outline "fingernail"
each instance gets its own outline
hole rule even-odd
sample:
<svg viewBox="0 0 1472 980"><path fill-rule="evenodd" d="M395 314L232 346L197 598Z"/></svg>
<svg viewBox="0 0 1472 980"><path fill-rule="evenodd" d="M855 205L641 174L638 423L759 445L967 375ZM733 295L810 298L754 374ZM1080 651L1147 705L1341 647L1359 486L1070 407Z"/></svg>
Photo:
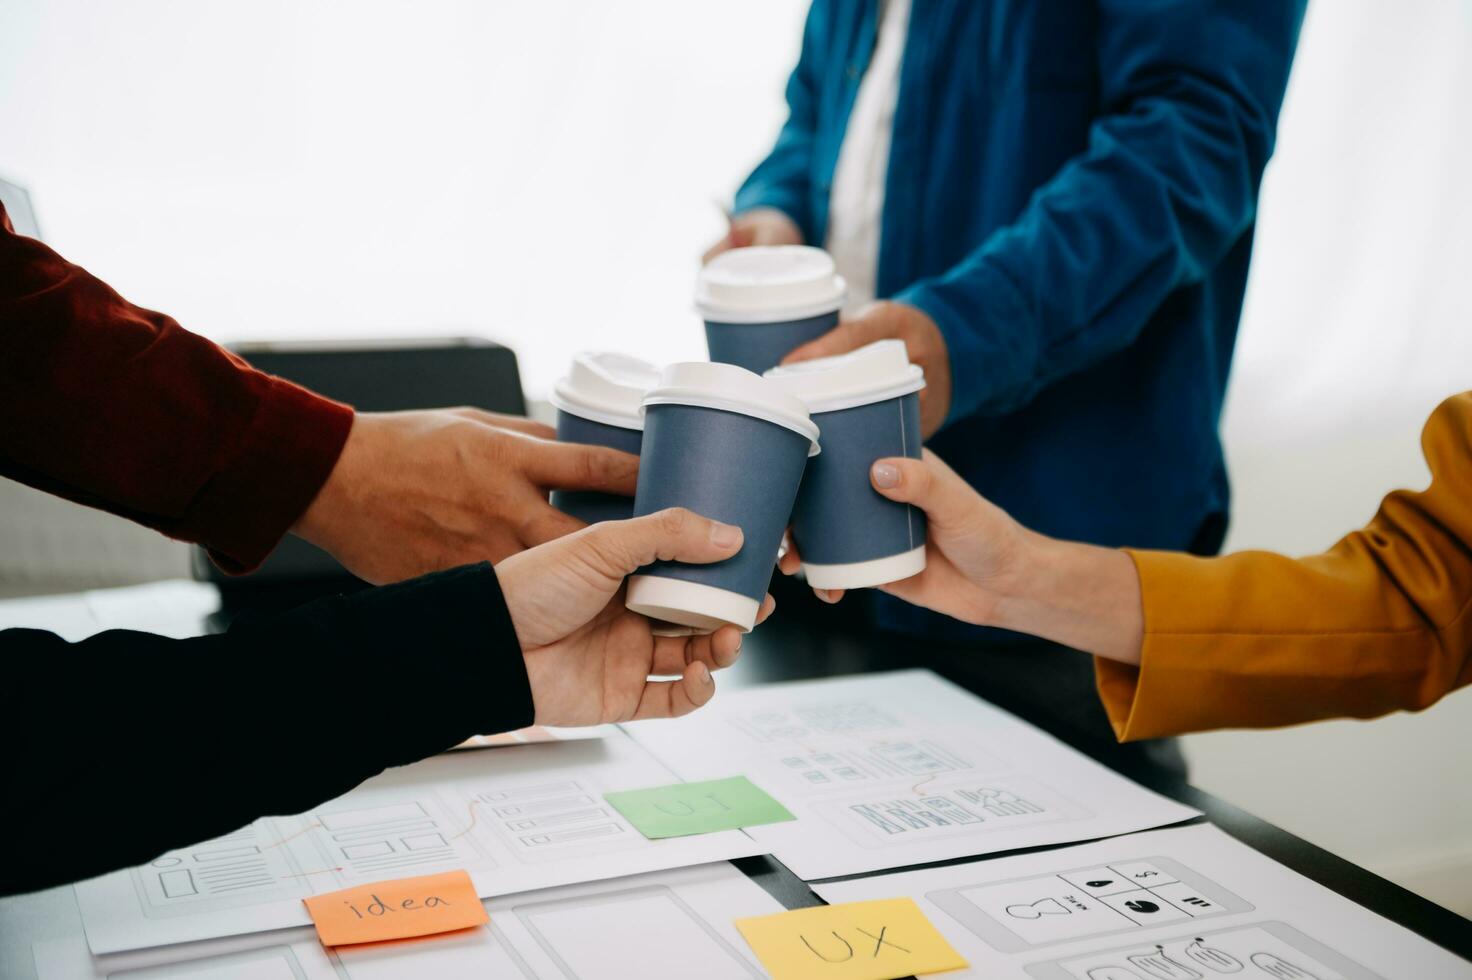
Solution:
<svg viewBox="0 0 1472 980"><path fill-rule="evenodd" d="M822 601L827 602L831 602L830 594L827 590L814 588L815 595Z"/></svg>
<svg viewBox="0 0 1472 980"><path fill-rule="evenodd" d="M697 663L697 676L703 686L710 686L713 682L711 674L708 668L702 663Z"/></svg>
<svg viewBox="0 0 1472 980"><path fill-rule="evenodd" d="M710 539L713 545L723 549L733 547L740 543L742 535L741 529L734 525L715 522L711 526Z"/></svg>
<svg viewBox="0 0 1472 980"><path fill-rule="evenodd" d="M872 471L872 477L876 486L882 488L893 488L899 486L901 479L900 471L897 466L883 462L873 464Z"/></svg>

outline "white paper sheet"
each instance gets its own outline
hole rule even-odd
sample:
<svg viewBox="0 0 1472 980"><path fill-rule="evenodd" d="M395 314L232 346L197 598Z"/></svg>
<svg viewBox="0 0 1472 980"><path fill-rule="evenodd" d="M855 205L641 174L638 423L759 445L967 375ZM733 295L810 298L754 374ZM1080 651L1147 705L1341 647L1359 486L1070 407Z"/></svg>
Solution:
<svg viewBox="0 0 1472 980"><path fill-rule="evenodd" d="M35 951L39 980L100 980L105 977L153 980L394 980L407 977L434 977L438 980L487 980L491 978L529 978L533 980L617 980L633 976L655 980L752 980L765 976L732 923L738 918L780 912L781 904L727 863L717 863L487 899L490 925L472 931L416 941L325 951L309 928L213 940L179 946L92 956L80 935L67 941L37 944Z"/></svg>
<svg viewBox="0 0 1472 980"><path fill-rule="evenodd" d="M1032 980L1217 980L1468 980L1472 965L1275 862L1211 826L1201 825L1137 834L1045 852L819 885L814 890L831 903L911 896L972 967L947 977Z"/></svg>
<svg viewBox="0 0 1472 980"><path fill-rule="evenodd" d="M172 851L148 864L76 885L76 892L91 950L106 953L307 924L302 897L375 881L460 869L469 871L482 897L765 853L766 849L739 831L649 842L602 799L602 792L675 782L673 774L619 730L605 738L508 747L492 751L451 753L383 774L340 798L298 816L264 819L225 837Z"/></svg>
<svg viewBox="0 0 1472 980"><path fill-rule="evenodd" d="M1195 816L1197 812L1126 780L1029 725L925 670L755 687L720 696L701 711L674 721L625 725L629 732L686 781L744 774L784 804L799 820L747 829L798 876L808 881L1035 846L1086 840L1161 826Z"/></svg>
<svg viewBox="0 0 1472 980"><path fill-rule="evenodd" d="M453 747L449 751L489 748L499 748L527 744L537 744L545 742L570 741L603 738L617 731L617 726L609 724L602 724L576 728L564 728L536 725L508 732L489 735L476 735Z"/></svg>

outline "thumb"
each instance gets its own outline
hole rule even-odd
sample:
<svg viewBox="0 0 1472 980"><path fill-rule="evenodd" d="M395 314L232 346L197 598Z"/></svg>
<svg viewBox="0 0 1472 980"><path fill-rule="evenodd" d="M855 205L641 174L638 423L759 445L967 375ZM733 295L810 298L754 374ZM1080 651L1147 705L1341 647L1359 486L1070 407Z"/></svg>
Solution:
<svg viewBox="0 0 1472 980"><path fill-rule="evenodd" d="M889 336L882 321L876 317L861 315L840 323L826 334L791 351L780 363L787 364L842 354Z"/></svg>
<svg viewBox="0 0 1472 980"><path fill-rule="evenodd" d="M740 550L744 537L740 527L711 520L682 508L671 508L642 517L598 524L584 532L586 539L606 564L612 574L623 577L656 560L669 560L705 564L730 558Z"/></svg>
<svg viewBox="0 0 1472 980"><path fill-rule="evenodd" d="M926 449L921 460L906 458L887 458L876 461L870 469L871 482L877 492L891 500L912 504L925 512L930 522L939 529L955 529L964 525L977 513L982 501L979 494L935 454Z"/></svg>

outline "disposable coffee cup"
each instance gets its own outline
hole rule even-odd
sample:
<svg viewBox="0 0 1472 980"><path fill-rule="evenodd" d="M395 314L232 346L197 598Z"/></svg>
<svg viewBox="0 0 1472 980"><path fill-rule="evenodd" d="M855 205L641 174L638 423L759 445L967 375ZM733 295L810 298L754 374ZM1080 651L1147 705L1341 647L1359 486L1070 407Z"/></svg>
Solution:
<svg viewBox="0 0 1472 980"><path fill-rule="evenodd" d="M626 605L630 610L703 633L731 624L746 632L752 629L767 590L808 457L818 453L818 430L802 402L771 382L741 368L720 363L680 363L665 368L658 385L644 398L644 434L634 511L638 517L676 506L743 529L744 541L737 555L711 565L656 561L629 578Z"/></svg>
<svg viewBox="0 0 1472 980"><path fill-rule="evenodd" d="M711 361L737 365L759 374L777 365L788 352L825 334L835 326L846 294L846 282L835 270L833 259L821 249L805 246L760 246L728 250L704 266L697 283L696 305L704 320Z"/></svg>
<svg viewBox="0 0 1472 980"><path fill-rule="evenodd" d="M886 339L842 355L775 368L767 373L768 379L804 402L822 433L823 453L806 468L792 518L792 534L808 583L816 589L849 589L873 587L911 577L925 568L926 525L922 510L886 499L873 489L869 476L872 463L883 457L921 458L921 440L918 391L925 386L922 369L910 363L903 341Z"/></svg>
<svg viewBox="0 0 1472 980"><path fill-rule="evenodd" d="M556 427L558 441L603 446L639 455L644 425L641 404L646 393L659 381L659 369L631 356L610 352L586 352L575 355L568 374L555 384L551 400L557 411ZM632 517L634 503L631 497L593 492L554 490L549 501L556 508L589 524Z"/></svg>

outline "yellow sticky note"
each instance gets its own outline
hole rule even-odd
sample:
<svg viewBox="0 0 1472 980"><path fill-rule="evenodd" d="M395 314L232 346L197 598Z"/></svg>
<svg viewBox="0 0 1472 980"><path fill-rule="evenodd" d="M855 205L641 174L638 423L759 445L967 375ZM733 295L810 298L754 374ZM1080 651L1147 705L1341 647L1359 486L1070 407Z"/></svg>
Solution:
<svg viewBox="0 0 1472 980"><path fill-rule="evenodd" d="M912 899L907 898L858 902L796 910L772 915L740 919L735 924L774 980L814 980L822 977L837 980L884 980L965 968L968 964L943 938Z"/></svg>
<svg viewBox="0 0 1472 980"><path fill-rule="evenodd" d="M337 946L418 937L479 926L490 920L467 872L457 871L447 873L385 881L310 897L304 900L323 946Z"/></svg>

